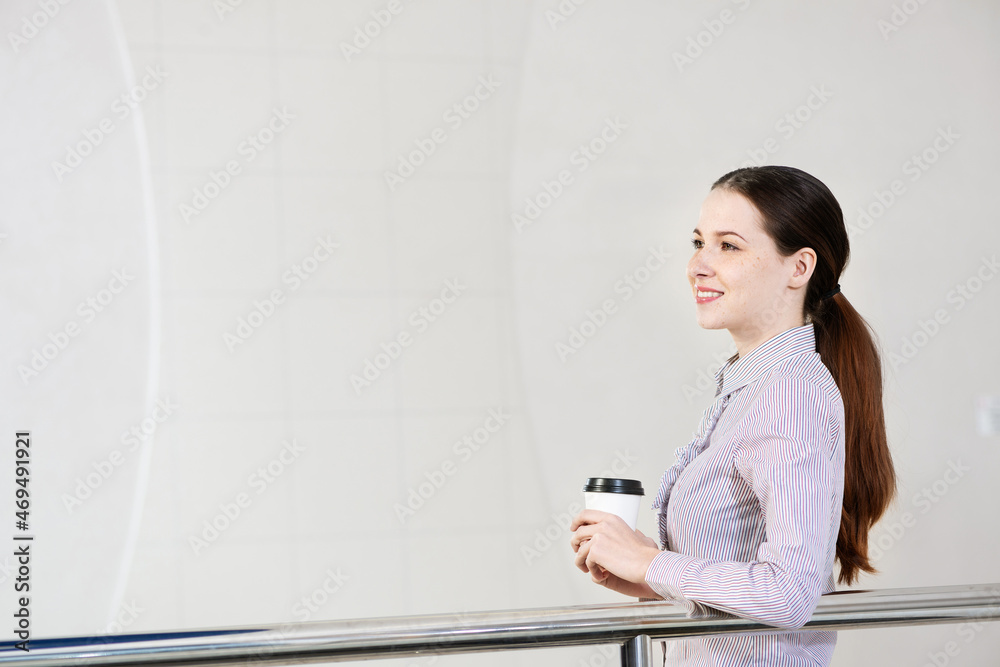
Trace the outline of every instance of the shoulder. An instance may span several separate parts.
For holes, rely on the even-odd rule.
[[[841,394],[830,372],[816,352],[808,352],[791,357],[777,364],[750,384],[742,427],[742,440],[748,444],[768,439],[776,435],[792,436],[796,439],[825,440],[833,444],[843,429],[844,411]]]
[[[759,377],[754,383],[754,402],[765,409],[777,403],[789,407],[812,408],[819,411],[843,412],[843,403],[839,389],[832,375],[817,352],[808,352],[791,356],[777,364]]]

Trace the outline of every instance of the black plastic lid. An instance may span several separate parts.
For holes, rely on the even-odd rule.
[[[583,488],[584,492],[592,492],[615,493],[634,495],[645,495],[641,482],[637,480],[614,478],[589,478]]]

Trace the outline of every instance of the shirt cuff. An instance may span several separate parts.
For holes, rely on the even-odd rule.
[[[682,591],[684,574],[694,559],[692,557],[665,550],[660,552],[653,560],[646,572],[645,579],[650,588],[666,600],[682,601],[686,599]]]

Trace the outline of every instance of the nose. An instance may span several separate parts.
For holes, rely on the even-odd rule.
[[[693,284],[698,278],[705,277],[710,277],[714,275],[714,271],[706,254],[703,250],[696,250],[687,265],[687,274],[690,280]]]

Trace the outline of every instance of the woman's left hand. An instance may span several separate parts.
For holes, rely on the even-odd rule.
[[[576,554],[575,563],[578,568],[591,574],[592,580],[614,590],[638,597],[660,597],[645,583],[645,575],[651,562],[661,552],[655,542],[637,530],[633,530],[617,515],[595,510],[584,510],[574,518],[570,529],[574,531],[571,541],[571,546]]]

